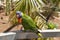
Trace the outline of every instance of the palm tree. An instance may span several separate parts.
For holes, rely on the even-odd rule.
[[[41,30],[41,28],[48,25],[45,25],[46,21],[48,22],[49,17],[52,15],[51,13],[53,13],[56,12],[56,10],[60,1],[60,0],[21,0],[17,2],[14,8],[15,8],[14,11],[10,14],[10,20],[8,20],[12,22],[12,24],[16,24],[17,23],[17,18],[16,18],[16,11],[20,10],[19,11],[22,11],[23,13],[25,13],[33,18],[33,20],[35,20],[37,25],[38,25]],[[37,20],[35,20],[35,17],[37,19],[38,18],[38,23]],[[43,22],[39,20],[43,20]],[[39,19],[41,17],[41,19]],[[39,16],[37,17],[37,16]],[[45,21],[45,20],[47,20]],[[48,15],[47,15],[48,14]],[[40,22],[39,21],[40,21]],[[44,26],[43,25],[44,25]]]
[[[11,9],[11,0],[6,0],[6,7],[5,14],[8,15],[10,14],[10,9],[11,11],[10,7]]]
[[[17,3],[13,12],[13,14],[11,14],[10,18],[12,18],[14,14],[16,17],[16,13],[15,15],[16,11],[18,11],[19,10],[23,12],[24,13],[25,13],[30,16],[34,19],[36,17],[38,9],[37,8],[37,7],[41,7],[42,4],[38,1],[40,0],[21,0],[18,2]],[[37,4],[38,4],[38,5],[37,6]],[[33,11],[33,9],[34,9],[34,10]],[[33,16],[35,17],[32,17]]]
[[[50,15],[53,14],[54,15],[56,11],[60,10],[58,7],[58,6],[60,2],[60,0],[46,0],[46,3],[45,1],[43,2],[47,5],[42,9],[44,9],[49,12],[47,13],[50,14]],[[48,21],[49,17],[48,15],[47,19]],[[48,12],[44,12],[46,13]],[[57,16],[57,15],[56,14],[56,16]]]
[[[59,4],[59,0],[54,0],[52,1],[50,0],[48,1],[48,0],[20,0],[19,2],[17,2],[17,4],[16,4],[15,8],[12,14],[11,14],[11,16],[10,16],[11,19],[13,17],[14,14],[16,16],[15,14],[17,10],[19,10],[22,11],[23,13],[26,13],[27,15],[31,16],[32,18],[35,19],[36,16],[39,14],[40,16],[47,21],[47,22],[52,13],[54,13],[57,8],[56,8],[58,5]],[[41,11],[40,10],[44,11],[42,13],[43,15],[41,15]],[[34,16],[33,18],[32,16]],[[35,9],[33,10],[33,9]],[[43,15],[45,15],[43,16]],[[44,10],[45,10],[45,11]],[[46,17],[45,17],[46,16]],[[15,18],[16,18],[16,17]]]

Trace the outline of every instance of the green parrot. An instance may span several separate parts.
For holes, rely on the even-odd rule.
[[[16,14],[18,19],[18,23],[22,24],[24,28],[25,32],[27,30],[29,30],[33,32],[38,32],[38,29],[35,23],[31,17],[25,14],[20,11],[17,11]]]

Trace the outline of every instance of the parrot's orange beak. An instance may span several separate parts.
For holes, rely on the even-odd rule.
[[[19,18],[18,20],[18,24],[19,22],[21,25],[22,21],[22,18]]]

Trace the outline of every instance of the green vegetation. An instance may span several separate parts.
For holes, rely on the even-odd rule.
[[[16,11],[20,11],[27,14],[28,15],[34,20],[39,28],[40,29],[54,29],[56,27],[53,23],[49,23],[48,22],[48,21],[51,15],[52,18],[53,14],[54,16],[58,16],[59,15],[56,13],[54,13],[59,10],[59,6],[58,6],[60,2],[60,0],[21,0],[19,1],[15,3],[17,4],[15,4],[13,12],[10,14],[10,19],[9,20],[12,24],[13,25],[17,23],[16,12]],[[51,38],[46,38],[42,39],[41,37],[41,40],[49,40],[47,39],[51,40]],[[47,25],[46,26],[47,23],[49,24]],[[57,14],[58,15],[54,15],[56,14]],[[9,11],[8,9],[7,11]],[[7,3],[7,2],[6,1],[6,3]],[[6,9],[7,9],[7,8],[6,7]]]

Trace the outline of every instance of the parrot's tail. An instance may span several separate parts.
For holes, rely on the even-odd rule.
[[[36,31],[33,32],[38,33],[39,33],[38,28],[33,29]]]
[[[40,29],[37,29],[35,33],[40,37],[42,37],[42,34],[40,33]]]

